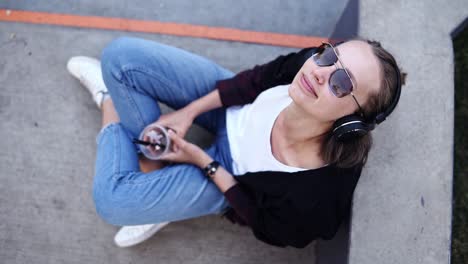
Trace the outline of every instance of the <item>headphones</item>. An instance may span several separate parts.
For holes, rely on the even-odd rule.
[[[332,130],[332,135],[336,140],[341,141],[346,141],[364,136],[375,128],[379,124],[385,120],[393,111],[396,107],[400,97],[401,91],[401,74],[399,69],[397,65],[392,61],[388,60],[387,62],[393,66],[396,71],[397,75],[397,86],[396,92],[393,98],[389,107],[383,112],[378,113],[376,116],[371,118],[367,120],[362,116],[355,113],[350,115],[345,116],[335,121]]]

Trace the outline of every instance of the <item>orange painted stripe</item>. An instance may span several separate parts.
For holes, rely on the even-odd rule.
[[[327,38],[303,36],[298,35],[273,33],[235,29],[231,28],[215,27],[175,23],[127,19],[106,17],[72,15],[40,12],[0,9],[0,21],[55,25],[63,26],[87,28],[126,31],[164,34],[180,36],[204,38],[220,40],[233,41],[300,48],[320,45],[322,41],[327,41]]]

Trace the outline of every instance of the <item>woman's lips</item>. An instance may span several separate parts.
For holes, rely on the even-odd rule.
[[[306,75],[302,74],[301,79],[301,83],[304,88],[309,92],[313,94],[314,96],[318,98],[318,97],[313,87],[309,82],[305,76]]]

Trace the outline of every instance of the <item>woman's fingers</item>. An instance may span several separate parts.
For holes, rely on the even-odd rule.
[[[175,157],[175,153],[173,152],[169,152],[165,154],[160,158],[163,160],[168,161],[172,161],[170,162],[176,161]]]
[[[170,138],[173,143],[174,150],[176,153],[179,149],[184,147],[185,141],[182,139],[175,133],[171,130],[168,133]]]
[[[172,130],[169,130],[168,133],[169,137],[172,142],[172,148],[174,152],[177,152],[180,146],[178,145],[180,145],[180,141],[178,137],[176,135]]]
[[[177,134],[177,130],[172,128],[168,126],[165,126],[165,127],[169,132],[172,131]]]

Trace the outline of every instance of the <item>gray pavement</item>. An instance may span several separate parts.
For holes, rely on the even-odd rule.
[[[92,177],[94,173],[95,137],[100,127],[100,113],[87,92],[67,72],[65,66],[68,58],[77,54],[99,57],[101,49],[114,38],[124,35],[138,36],[183,48],[207,57],[235,72],[269,61],[279,55],[296,50],[288,48],[158,35],[13,23],[0,23],[0,136],[6,140],[0,141],[0,181],[0,258],[2,263],[163,263],[315,263],[315,243],[301,250],[292,248],[284,249],[274,248],[256,240],[249,230],[232,224],[218,216],[209,216],[172,223],[147,242],[133,248],[120,249],[113,245],[112,240],[117,228],[105,223],[96,215],[91,197]],[[176,22],[318,36],[331,35],[342,10],[325,5],[327,12],[319,12],[305,3],[284,3],[280,1],[264,1],[257,3],[239,1],[228,5],[218,1],[207,1],[197,6],[189,1],[147,1],[137,4],[127,1],[81,1],[72,3],[60,1],[0,1],[0,8],[118,17]],[[212,136],[195,126],[188,135],[188,139],[204,146],[209,145]],[[321,17],[322,25],[305,18],[309,16]],[[339,1],[342,9],[347,1]],[[280,10],[290,10],[287,14]]]
[[[375,146],[355,192],[351,231],[349,255],[349,263],[355,264],[372,263],[415,263],[434,264],[449,263],[450,253],[453,162],[453,125],[454,107],[453,52],[450,34],[468,15],[468,4],[467,0],[443,1],[388,1],[360,0],[360,35],[379,40],[395,54],[404,71],[408,73],[407,83],[402,91],[401,100],[397,111],[374,132]]]
[[[350,238],[345,227],[334,241],[310,245],[304,249],[277,249],[257,241],[248,230],[231,224],[217,216],[209,216],[172,223],[147,242],[133,248],[119,249],[111,243],[117,228],[104,223],[95,213],[91,197],[95,152],[95,136],[99,129],[100,113],[87,93],[65,70],[67,58],[79,54],[99,57],[100,50],[111,40],[122,35],[138,36],[177,46],[205,56],[236,72],[297,49],[230,42],[157,35],[0,22],[0,138],[0,222],[0,258],[2,263],[226,263],[314,263],[317,257],[320,263],[343,263],[343,258],[332,258],[349,252],[349,263],[448,263],[450,242],[453,124],[453,60],[450,33],[468,14],[467,1],[378,1],[364,0],[359,2],[359,20],[349,21],[341,17],[349,1],[320,1],[314,5],[308,2],[260,1],[237,1],[229,4],[213,0],[195,4],[190,1],[146,1],[136,4],[129,1],[3,1],[0,8],[17,9],[155,20],[317,36],[337,36],[354,30],[352,25],[359,25],[361,35],[379,40],[394,53],[409,77],[397,110],[374,134],[375,144],[355,194]],[[211,136],[195,126],[189,133],[189,139],[203,146],[210,144]]]
[[[315,0],[312,4],[305,1],[294,2],[273,0],[254,1],[250,0],[225,1],[211,0],[198,1],[170,0],[148,0],[135,2],[127,0],[104,1],[88,0],[73,1],[49,0],[31,0],[27,1],[4,0],[0,2],[0,8],[6,8],[36,11],[41,11],[96,16],[118,17],[131,19],[154,20],[165,22],[172,22],[221,27],[228,27],[249,30],[317,36],[329,36],[333,30],[348,1],[344,0],[335,0],[332,5],[328,0]]]
[[[92,178],[94,174],[95,138],[100,126],[100,113],[86,90],[66,72],[65,64],[69,57],[78,54],[98,56],[102,47],[122,33],[16,24],[8,24],[7,30],[1,30],[2,57],[5,62],[0,74],[1,100],[1,115],[0,130],[2,134],[0,161],[1,172],[0,241],[0,258],[7,263],[165,263],[228,263],[257,263],[265,261],[272,263],[308,263],[314,259],[315,251],[313,244],[303,250],[273,248],[256,240],[248,230],[231,224],[217,216],[209,216],[170,224],[148,242],[134,248],[120,249],[113,245],[112,240],[117,228],[104,223],[95,213],[91,195]],[[222,42],[217,43],[207,40],[133,34],[143,37],[182,47],[215,59],[209,51],[215,49],[236,55],[240,61],[255,60],[248,54],[256,54],[270,59],[279,52],[278,48]],[[200,128],[191,130],[189,139],[206,146],[212,138]]]

